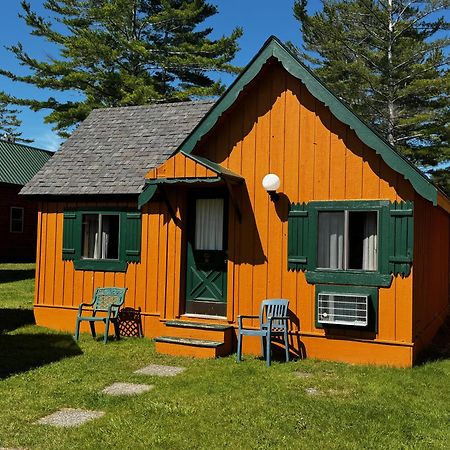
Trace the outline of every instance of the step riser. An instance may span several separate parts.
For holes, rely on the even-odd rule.
[[[202,358],[206,359],[215,358],[222,355],[221,348],[209,348],[193,346],[162,342],[156,342],[155,345],[156,350],[158,353],[176,356],[188,356],[198,358]]]
[[[199,329],[180,327],[166,326],[163,332],[163,336],[171,336],[176,337],[197,339],[217,341],[223,342],[231,340],[231,333],[229,333],[229,330],[223,331],[209,330]]]

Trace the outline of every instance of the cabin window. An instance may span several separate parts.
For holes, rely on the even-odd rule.
[[[137,211],[64,211],[63,236],[63,246],[62,259],[72,261],[76,270],[89,270],[125,272],[128,264],[134,262],[140,262],[141,246],[141,213]]]
[[[392,279],[391,275],[408,276],[412,267],[413,245],[413,202],[392,202],[380,200],[366,201],[320,201],[292,204],[288,218],[288,270],[305,271],[306,280],[311,284],[322,283],[386,287],[390,286]]]
[[[10,232],[13,233],[23,233],[24,223],[24,208],[22,207],[11,207],[10,210]]]
[[[117,260],[119,255],[119,239],[120,219],[119,214],[83,214],[82,219],[82,258]]]
[[[318,218],[317,268],[337,270],[353,270],[376,271],[378,266],[378,215],[376,211],[318,211]]]

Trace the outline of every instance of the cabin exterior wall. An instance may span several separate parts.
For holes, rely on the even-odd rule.
[[[244,177],[246,183],[233,191],[243,216],[240,223],[235,208],[229,208],[228,237],[228,290],[226,322],[236,324],[237,314],[258,314],[261,300],[265,298],[289,298],[292,315],[292,342],[295,352],[304,356],[352,362],[412,366],[414,357],[414,341],[433,320],[429,299],[423,287],[430,277],[440,278],[433,288],[437,311],[444,313],[448,300],[448,252],[448,217],[415,195],[411,185],[395,172],[372,150],[364,145],[350,129],[334,117],[326,107],[314,98],[300,82],[288,74],[277,64],[267,64],[259,76],[194,150],[194,154],[206,157]],[[378,200],[415,201],[415,219],[416,233],[414,265],[411,274],[404,278],[394,276],[390,287],[379,288],[377,333],[373,334],[349,329],[331,335],[315,325],[315,285],[307,283],[304,272],[287,271],[287,216],[290,203],[324,200]],[[146,337],[158,336],[164,320],[180,317],[184,311],[184,291],[188,189],[174,186],[167,189],[168,200],[176,214],[176,221],[172,218],[164,201],[151,201],[142,208],[141,263],[130,263],[125,273],[74,270],[72,261],[62,261],[62,230],[64,209],[93,204],[44,202],[40,204],[38,255],[35,306],[36,317],[39,324],[67,330],[73,330],[77,304],[92,297],[93,289],[102,286],[127,287],[126,306],[142,307]],[[174,158],[168,163],[174,166],[159,176],[207,176],[207,170],[195,164],[188,166],[184,158]],[[280,200],[273,203],[261,185],[261,179],[268,173],[277,173],[281,179]],[[436,241],[428,242],[425,231],[432,221],[436,222],[446,244],[441,249]],[[259,352],[259,342],[249,339],[244,345],[244,351]],[[442,263],[444,274],[438,275],[428,266],[430,258],[434,258],[436,267]],[[136,208],[136,204],[132,202],[121,206]],[[423,258],[425,246],[430,249]]]

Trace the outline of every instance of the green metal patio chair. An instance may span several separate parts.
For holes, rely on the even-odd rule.
[[[123,305],[127,288],[97,288],[91,303],[83,303],[79,305],[78,314],[76,322],[74,339],[79,340],[79,333],[80,323],[88,320],[93,338],[96,338],[95,322],[105,322],[104,344],[108,339],[110,321],[114,324],[116,338],[119,339],[120,335],[117,320],[120,307]],[[83,315],[84,307],[93,307],[88,311],[92,311],[92,315],[90,316]]]
[[[249,336],[260,336],[261,340],[261,344],[262,356],[265,357],[267,368],[271,363],[271,341],[273,336],[283,335],[284,339],[286,361],[289,361],[288,325],[288,308],[289,300],[285,299],[268,299],[262,301],[260,312],[259,316],[243,315],[238,315],[238,333],[237,356],[237,362],[242,361],[242,338],[244,335]],[[243,328],[243,319],[250,319],[259,318],[259,328]]]

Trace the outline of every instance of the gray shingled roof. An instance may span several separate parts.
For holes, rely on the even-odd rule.
[[[42,195],[137,194],[141,192],[147,171],[160,165],[171,155],[194,128],[215,102],[209,101],[160,104],[147,106],[111,108],[94,110],[40,171],[22,190],[21,194]]]

